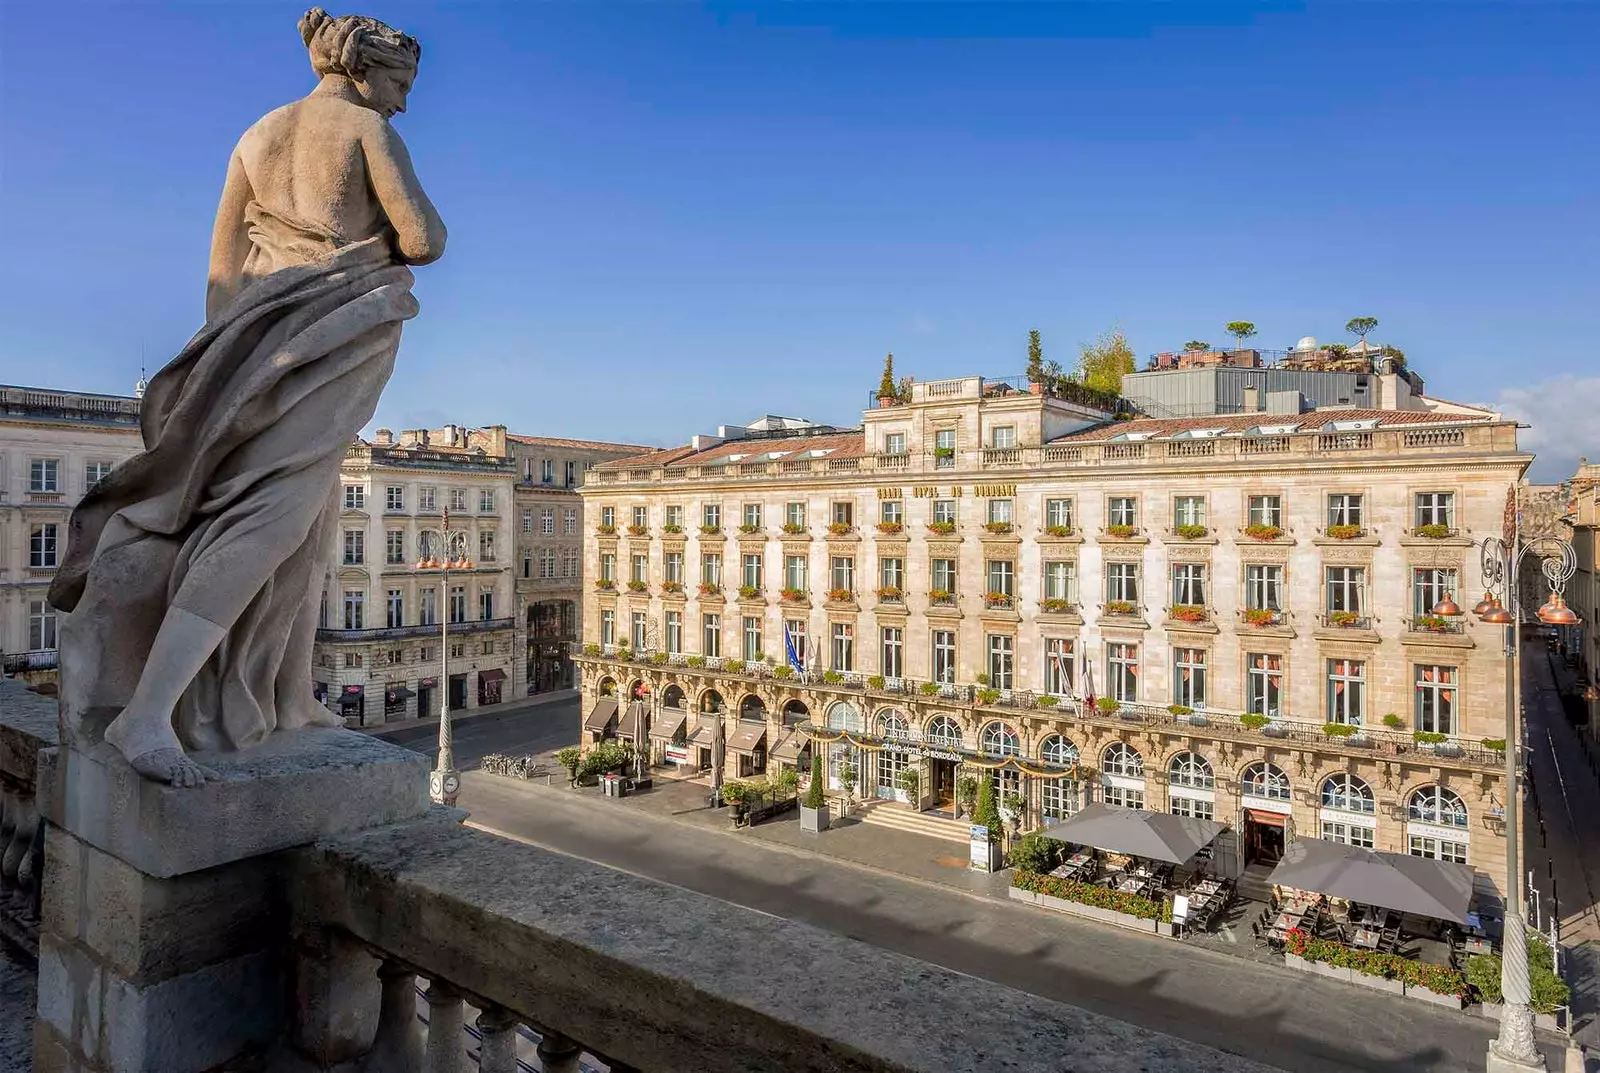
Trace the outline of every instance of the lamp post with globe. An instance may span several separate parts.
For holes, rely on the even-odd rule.
[[[415,568],[418,572],[437,573],[441,579],[441,609],[440,718],[436,767],[430,774],[430,797],[435,803],[452,806],[456,803],[461,781],[454,762],[449,687],[449,623],[451,615],[449,577],[451,570],[472,570],[475,565],[467,555],[469,531],[450,528],[450,511],[444,509],[440,527],[421,529],[420,537],[434,537],[432,541],[423,541]]]

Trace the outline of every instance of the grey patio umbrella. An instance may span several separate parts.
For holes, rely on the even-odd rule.
[[[1223,825],[1209,820],[1092,803],[1068,819],[1041,832],[1047,837],[1147,859],[1176,864],[1185,863],[1223,830]]]
[[[1464,923],[1473,892],[1473,870],[1470,866],[1403,854],[1371,850],[1315,838],[1301,838],[1290,844],[1269,879],[1272,884],[1310,891],[1430,918]]]

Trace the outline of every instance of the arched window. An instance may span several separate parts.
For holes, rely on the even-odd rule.
[[[880,736],[886,738],[905,738],[908,733],[908,727],[905,719],[899,711],[894,709],[886,709],[877,716],[877,729]]]
[[[863,728],[863,721],[859,708],[847,702],[838,702],[828,708],[826,718],[826,726],[831,729],[861,732]]]
[[[993,722],[983,728],[980,738],[981,750],[986,755],[996,757],[1021,755],[1020,743],[1016,734],[1010,727],[1003,723]]]
[[[739,718],[742,720],[765,721],[767,712],[764,701],[759,697],[753,694],[747,694],[740,702]]]
[[[783,712],[783,720],[786,727],[810,721],[810,716],[809,710],[803,702],[796,700],[791,700],[784,705]]]
[[[1079,751],[1072,742],[1060,735],[1050,735],[1040,744],[1040,758],[1046,763],[1066,767],[1070,767],[1079,761]]]
[[[1455,792],[1435,785],[1420,788],[1412,794],[1408,806],[1408,818],[1413,821],[1464,829],[1468,827],[1468,812],[1462,800]]]
[[[1288,801],[1291,795],[1289,779],[1284,771],[1275,765],[1268,762],[1258,762],[1247,767],[1241,777],[1241,795],[1270,799]]]
[[[1135,749],[1123,742],[1116,742],[1109,745],[1102,755],[1102,769],[1105,774],[1133,777],[1140,777],[1144,774],[1142,757]]]
[[[616,692],[616,683],[614,679],[607,677],[601,680],[599,686],[599,694],[602,696],[615,696]]]
[[[933,718],[927,725],[925,735],[927,744],[935,748],[951,749],[960,747],[964,741],[959,725],[949,716],[941,715]]]
[[[685,708],[685,695],[683,689],[675,683],[667,686],[662,695],[662,702],[665,707],[680,709]]]
[[[1341,773],[1333,775],[1323,782],[1321,790],[1321,807],[1345,812],[1375,814],[1375,798],[1372,790],[1365,780],[1353,775]]]
[[[1213,789],[1215,783],[1213,769],[1209,761],[1193,751],[1177,753],[1169,763],[1170,783],[1175,786],[1203,789]]]
[[[708,713],[723,711],[724,706],[723,698],[714,690],[708,690],[700,696],[700,711]]]

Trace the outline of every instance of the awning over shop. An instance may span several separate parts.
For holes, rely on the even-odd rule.
[[[1185,863],[1224,830],[1222,824],[1204,819],[1091,803],[1070,818],[1042,831],[1048,837],[1118,853],[1176,864]]]
[[[765,741],[766,733],[766,724],[741,724],[738,730],[728,739],[727,748],[731,751],[744,754],[752,754]]]
[[[1316,838],[1300,838],[1289,844],[1269,880],[1276,885],[1305,890],[1430,918],[1464,923],[1473,892],[1473,869],[1466,865],[1390,852],[1370,850]]]
[[[479,671],[478,676],[480,684],[491,684],[501,682],[506,678],[506,672],[501,669],[492,668]]]
[[[402,684],[389,688],[387,692],[389,699],[396,701],[403,701],[412,698],[415,694],[406,686]]]
[[[769,750],[769,756],[775,760],[790,762],[797,762],[802,749],[806,746],[807,740],[801,733],[788,732],[779,737]]]
[[[608,696],[599,698],[584,723],[585,730],[598,733],[604,732],[617,713],[618,707],[617,698]]]
[[[643,701],[635,700],[630,703],[621,718],[618,730],[619,737],[635,738],[638,732],[638,727],[643,718],[645,705]]]
[[[664,707],[659,710],[656,720],[649,727],[649,737],[655,739],[672,740],[683,726],[687,719],[688,712],[682,708]]]
[[[715,722],[703,722],[697,729],[688,742],[691,745],[703,748],[712,748],[715,741]]]

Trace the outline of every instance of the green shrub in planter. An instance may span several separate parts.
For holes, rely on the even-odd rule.
[[[581,750],[576,747],[567,747],[558,751],[555,756],[556,762],[561,766],[567,769],[570,781],[575,781],[582,758]]]
[[[925,696],[931,696],[936,695],[940,690],[938,683],[924,682],[919,686],[919,692]]]
[[[804,801],[804,807],[815,810],[822,808],[826,803],[826,794],[823,777],[823,765],[821,753],[817,751],[812,758],[810,782]]]
[[[584,655],[593,657],[601,655],[603,650],[599,644],[585,644],[582,651]]]
[[[1121,706],[1120,702],[1111,697],[1102,697],[1097,699],[1096,707],[1100,713],[1108,715],[1115,713]]]
[[[977,778],[969,774],[960,777],[957,781],[957,795],[966,810],[970,814],[977,796],[979,787]]]
[[[1485,738],[1480,743],[1486,748],[1495,751],[1504,752],[1506,748],[1506,740],[1502,738]]]
[[[691,668],[703,668],[706,663],[705,657],[698,655],[692,655],[687,657],[686,661],[686,665]]]
[[[1330,738],[1349,738],[1358,733],[1359,727],[1352,724],[1329,722],[1323,726],[1324,735]]]
[[[1391,729],[1400,729],[1404,727],[1404,720],[1395,713],[1390,712],[1384,715],[1381,721],[1384,726]]]
[[[1414,741],[1420,744],[1441,744],[1448,741],[1448,735],[1441,733],[1417,730],[1413,734]]]
[[[773,668],[773,678],[780,680],[787,680],[793,678],[794,674],[793,668],[787,665],[784,665]]]
[[[727,804],[737,805],[743,803],[756,789],[751,783],[738,781],[728,781],[723,784],[721,791],[722,798]]]
[[[1037,697],[1036,702],[1039,707],[1048,708],[1056,706],[1059,702],[1059,698],[1053,695],[1046,694]]]
[[[1270,718],[1264,714],[1254,713],[1247,713],[1240,715],[1239,720],[1242,725],[1249,729],[1258,730],[1264,727],[1270,722]]]
[[[885,678],[880,675],[872,675],[866,679],[868,686],[873,689],[882,689],[885,684]]]
[[[898,787],[905,792],[914,805],[919,799],[920,775],[917,769],[912,767],[907,767],[901,771],[897,779]]]
[[[824,682],[830,684],[837,684],[843,681],[843,675],[837,671],[829,670],[824,672],[823,677]]]
[[[797,791],[799,779],[798,772],[792,768],[785,768],[774,777],[771,781],[773,789],[779,797],[785,798],[794,796]]]
[[[1530,1005],[1538,1013],[1551,1014],[1570,1000],[1570,989],[1566,982],[1554,973],[1551,951],[1547,941],[1536,935],[1529,935],[1527,952],[1532,998]],[[1502,966],[1501,957],[1495,954],[1479,954],[1468,958],[1465,969],[1466,980],[1477,990],[1486,1004],[1499,1004],[1503,998],[1500,986]]]
[[[987,686],[990,680],[987,673],[980,672],[976,675],[974,680],[978,685]]]
[[[975,696],[978,703],[987,705],[995,702],[1001,697],[1001,691],[989,688],[976,690]]]
[[[742,673],[745,668],[745,664],[741,659],[731,658],[724,661],[723,669],[729,673]]]
[[[1173,704],[1168,707],[1169,713],[1176,717],[1184,717],[1193,713],[1193,708],[1180,704]]]
[[[986,777],[981,780],[977,793],[977,799],[973,819],[974,824],[985,826],[989,829],[989,838],[991,842],[999,840],[1002,828],[1002,822],[995,799],[994,779]]]
[[[1048,873],[1062,863],[1066,856],[1066,844],[1056,839],[1047,837],[1037,832],[1032,832],[1014,843],[1010,852],[1010,862],[1015,869],[1042,875]]]

